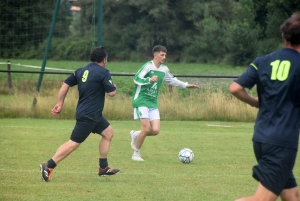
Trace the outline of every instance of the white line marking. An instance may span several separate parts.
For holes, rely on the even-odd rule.
[[[26,128],[41,129],[49,129],[49,128],[53,129],[54,127],[36,127],[22,126],[0,126],[0,128]],[[61,128],[55,127],[56,130],[57,129],[71,129],[69,128]]]
[[[20,66],[31,68],[39,68],[40,70],[41,66],[36,66],[26,65],[18,63],[19,64],[14,63],[10,63],[11,65],[15,65]],[[73,73],[74,70],[67,69],[53,68],[49,67],[45,67],[45,69],[50,70],[66,71],[72,71]],[[8,63],[0,62],[0,64],[6,64]]]
[[[211,124],[207,124],[207,126],[216,127],[231,127],[233,126],[223,125],[217,125]]]

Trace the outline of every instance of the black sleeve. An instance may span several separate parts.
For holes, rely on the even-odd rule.
[[[70,87],[74,86],[78,84],[76,77],[76,75],[78,72],[78,70],[77,70],[69,76],[64,82],[70,86]]]
[[[116,90],[116,87],[115,87],[113,82],[109,71],[107,70],[105,73],[104,80],[103,78],[103,83],[102,83],[106,92],[107,93],[108,93],[112,92]]]
[[[244,88],[252,89],[252,88],[256,83],[257,85],[258,72],[257,74],[258,68],[258,59],[255,59],[249,66],[247,70],[240,76],[234,81],[236,82]]]

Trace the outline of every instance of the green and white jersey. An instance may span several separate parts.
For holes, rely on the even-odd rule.
[[[150,108],[158,108],[158,93],[161,85],[163,81],[170,85],[185,88],[187,87],[188,83],[179,80],[171,74],[167,66],[161,65],[157,68],[153,62],[154,61],[149,61],[142,66],[139,70],[134,77],[135,86],[132,98],[132,104],[133,108],[142,106]],[[158,76],[157,82],[150,82],[151,76]]]

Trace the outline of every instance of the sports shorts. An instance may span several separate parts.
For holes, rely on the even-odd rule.
[[[108,121],[102,116],[100,120],[100,122],[97,122],[86,119],[81,119],[76,121],[76,124],[74,128],[70,137],[70,140],[75,141],[73,142],[81,143],[88,137],[90,133],[99,134],[100,134],[110,125]]]
[[[142,118],[147,118],[151,121],[153,120],[160,119],[160,116],[158,108],[139,107],[135,107],[137,108],[134,108],[134,120],[138,120]]]
[[[296,160],[297,150],[286,147],[279,146],[257,142],[253,142],[253,146],[256,159],[258,164],[253,167],[253,177],[258,181],[266,188],[278,196],[279,196],[282,190],[296,187],[297,185],[295,178],[292,171]]]

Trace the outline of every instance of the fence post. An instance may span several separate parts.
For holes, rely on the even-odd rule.
[[[169,91],[171,97],[172,95],[173,89],[171,84],[170,86],[169,84]]]
[[[10,73],[11,68],[11,64],[9,60],[7,63],[8,77],[8,87],[11,88],[12,88],[11,71]]]

